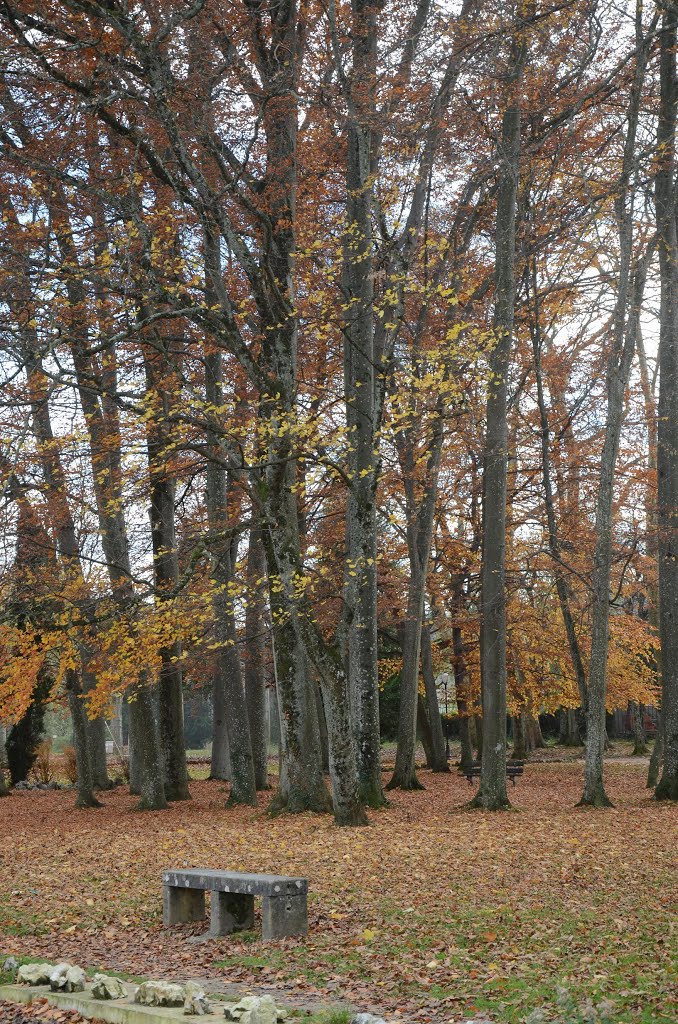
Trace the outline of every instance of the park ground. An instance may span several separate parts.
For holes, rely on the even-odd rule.
[[[541,1007],[547,1020],[565,1019],[556,1008],[559,987],[567,990],[576,1004],[612,1002],[615,1023],[674,1024],[678,1017],[678,806],[653,802],[645,784],[646,765],[625,758],[607,763],[607,782],[614,810],[575,809],[581,788],[581,762],[530,764],[512,795],[516,812],[486,814],[462,808],[473,791],[455,772],[447,776],[421,772],[426,792],[394,793],[388,809],[370,813],[370,827],[341,830],[328,818],[310,815],[268,817],[264,793],[258,809],[225,809],[226,786],[218,782],[193,781],[193,800],[154,814],[134,811],[134,799],[121,789],[105,794],[103,809],[76,812],[70,792],[22,792],[0,802],[0,953],[66,960],[135,977],[196,978],[279,991],[280,1001],[301,1007],[347,1003],[397,1021],[447,1022],[475,1015],[516,1024]],[[310,885],[310,932],[308,938],[264,945],[256,932],[203,943],[193,941],[205,926],[185,925],[168,932],[161,928],[161,870],[184,865],[305,875]]]

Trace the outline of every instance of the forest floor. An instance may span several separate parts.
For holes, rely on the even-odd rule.
[[[607,787],[616,807],[601,811],[574,808],[581,791],[581,763],[531,764],[511,794],[517,813],[487,814],[462,808],[473,791],[462,777],[421,772],[426,791],[393,794],[390,807],[370,814],[369,828],[338,830],[328,818],[311,815],[267,817],[265,793],[258,809],[225,809],[226,785],[195,780],[192,801],[173,805],[167,812],[140,813],[122,788],[105,794],[103,809],[75,811],[72,792],[19,792],[0,802],[0,953],[75,961],[85,967],[117,971],[131,977],[204,978],[216,989],[231,984],[277,992],[281,1002],[306,1010],[342,1002],[398,1020],[442,1023],[476,1015],[516,1024],[541,1007],[547,1020],[572,1021],[583,1018],[556,1010],[560,986],[578,1003],[612,1001],[614,1022],[675,1024],[678,1011],[678,806],[654,803],[644,786],[646,766],[624,760],[607,764]],[[256,932],[199,944],[204,925],[185,925],[168,932],[161,928],[161,870],[184,865],[304,875],[309,878],[309,937],[264,945]]]

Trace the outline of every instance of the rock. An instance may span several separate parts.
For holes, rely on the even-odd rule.
[[[285,1019],[287,1012],[281,1008],[277,1007],[271,996],[266,995],[261,997],[249,996],[241,998],[237,1004],[226,1006],[224,1012],[227,1020],[236,1021],[240,1024],[274,1024]]]
[[[19,968],[20,964],[14,957],[10,956],[4,962],[2,966],[2,972],[15,975]]]
[[[185,996],[184,1007],[184,1014],[204,1015],[213,1013],[212,1008],[204,992],[196,982],[188,982],[184,987]]]
[[[142,984],[137,990],[134,996],[134,1003],[150,1006],[164,1006],[171,1007],[184,1005],[185,995],[183,986],[165,982],[149,981]]]
[[[358,1013],[351,1019],[350,1024],[387,1024],[383,1019],[370,1013]]]
[[[94,998],[104,1000],[112,1000],[124,998],[127,993],[124,985],[118,978],[99,973],[96,973],[92,980],[92,994]]]
[[[54,968],[49,979],[50,986],[53,991],[76,992],[84,991],[86,980],[85,972],[80,967],[66,963],[61,963]]]
[[[54,965],[46,963],[41,963],[37,964],[26,964],[19,967],[16,980],[18,984],[25,984],[33,986],[40,985],[46,985],[50,983],[50,976],[54,969]]]

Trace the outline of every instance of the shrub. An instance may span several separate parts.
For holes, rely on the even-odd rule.
[[[35,760],[31,772],[34,781],[42,783],[48,783],[54,780],[54,775],[52,757],[52,739],[46,739],[39,743],[35,751]]]
[[[68,782],[74,785],[77,783],[77,761],[75,748],[71,745],[67,745],[63,751],[64,773]]]

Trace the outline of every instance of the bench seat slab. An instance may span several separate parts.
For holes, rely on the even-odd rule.
[[[297,895],[308,892],[308,879],[277,875],[219,871],[208,869],[169,869],[163,872],[163,884],[167,886],[223,892],[239,893],[258,896],[272,896]]]

